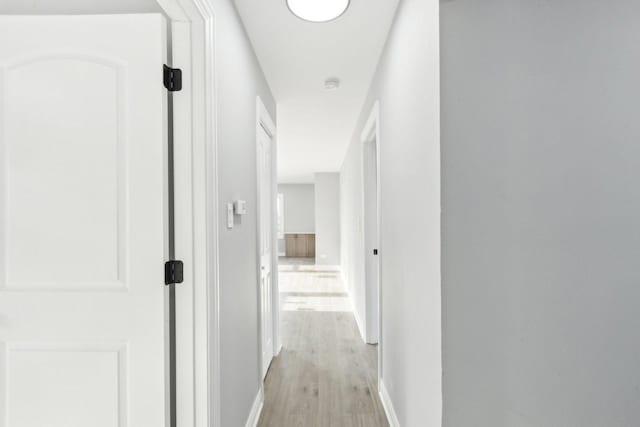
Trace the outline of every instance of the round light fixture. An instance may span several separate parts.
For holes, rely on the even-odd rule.
[[[332,21],[345,13],[349,6],[351,0],[286,0],[288,7],[293,14],[306,21],[319,23]]]

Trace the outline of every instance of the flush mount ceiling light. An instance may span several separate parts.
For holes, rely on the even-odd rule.
[[[286,0],[288,7],[293,14],[306,21],[319,23],[332,21],[345,13],[349,6],[351,0]]]

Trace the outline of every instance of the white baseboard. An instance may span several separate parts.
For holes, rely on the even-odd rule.
[[[252,406],[251,411],[248,418],[246,423],[246,427],[256,427],[258,423],[261,413],[263,407],[264,399],[264,391],[262,386],[260,388]]]
[[[400,427],[400,424],[396,415],[393,404],[386,388],[383,381],[381,379],[379,382],[379,392],[380,398],[388,420],[390,427]]]

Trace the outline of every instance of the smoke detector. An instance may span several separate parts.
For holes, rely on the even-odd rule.
[[[328,91],[334,91],[338,89],[340,85],[340,80],[337,78],[332,77],[325,80],[324,85],[325,90]]]

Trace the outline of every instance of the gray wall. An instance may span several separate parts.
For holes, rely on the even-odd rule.
[[[348,149],[341,169],[340,178],[341,263],[341,269],[342,277],[351,300],[355,317],[361,336],[365,341],[367,322],[367,290],[365,284],[365,243],[364,238],[362,181],[363,177],[362,164],[362,144],[358,133],[354,138]],[[360,131],[364,123],[361,119],[356,134]]]
[[[275,103],[234,6],[232,0],[210,0],[216,15],[217,122],[219,194],[220,212],[226,212],[225,204],[237,199],[247,200],[247,215],[236,217],[235,227],[230,230],[226,228],[226,215],[219,215],[220,297],[222,402],[222,426],[244,426],[261,383],[258,358],[258,331],[257,232],[256,121],[256,94],[261,97],[272,117],[276,119]]]
[[[375,101],[380,101],[380,135],[381,223],[380,248],[382,299],[382,380],[401,425],[408,427],[440,427],[442,403],[441,382],[440,193],[439,74],[439,0],[402,0],[399,6],[390,35],[341,172],[343,199],[361,197],[360,133]],[[352,206],[342,214],[344,231],[356,236],[360,225],[354,212],[358,206]],[[474,424],[462,424],[455,427],[467,427]]]
[[[315,197],[313,184],[278,184],[278,193],[282,193],[284,198],[284,225],[285,233],[312,233],[315,229]]]
[[[612,427],[637,426],[640,422],[640,127],[638,103],[640,96],[640,3],[636,0],[543,0],[457,0],[441,2],[442,80],[444,419],[446,426],[509,427]]]
[[[315,214],[316,246],[316,264],[321,265],[340,265],[340,178],[339,173],[317,173],[314,175],[315,189]]]

